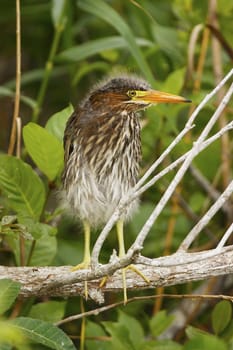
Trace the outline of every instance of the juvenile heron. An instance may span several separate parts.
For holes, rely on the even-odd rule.
[[[91,227],[98,227],[106,223],[114,211],[120,200],[137,182],[141,157],[141,150],[140,127],[138,111],[158,103],[181,103],[190,101],[182,97],[163,92],[152,90],[149,84],[144,80],[133,75],[119,75],[103,81],[92,90],[74,111],[67,123],[64,136],[65,160],[65,166],[62,179],[65,199],[74,214],[83,221],[85,239],[84,250],[84,258],[82,263],[77,265],[73,270],[88,268],[90,264],[90,235]],[[139,205],[136,198],[128,207],[116,225],[119,248],[119,258],[123,257],[125,253],[123,230],[123,222],[131,217]],[[125,274],[125,270],[122,270],[124,297],[125,302],[127,300]],[[85,297],[88,293],[87,285],[85,281]],[[134,269],[138,273],[144,278],[140,272]]]

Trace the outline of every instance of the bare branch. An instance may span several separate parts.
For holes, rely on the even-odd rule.
[[[218,199],[210,208],[207,212],[202,218],[193,228],[186,237],[181,244],[178,250],[178,251],[187,250],[190,246],[192,243],[200,233],[204,226],[206,226],[211,219],[216,213],[223,205],[226,202],[233,192],[233,179],[231,182],[225,190]]]
[[[121,271],[116,271],[113,276],[109,277],[105,286],[100,289],[99,286],[101,280],[101,276],[107,275],[113,268],[117,269],[123,264],[116,262],[99,267],[98,275],[90,271],[84,270],[71,273],[70,266],[52,267],[10,267],[0,266],[0,273],[1,279],[9,278],[22,284],[20,292],[21,297],[42,296],[55,296],[66,297],[74,295],[83,295],[84,284],[83,280],[89,280],[88,285],[89,294],[93,299],[102,301],[101,296],[103,292],[119,292],[122,288],[122,278]],[[211,277],[233,273],[233,246],[229,246],[219,250],[212,250],[212,256],[206,252],[173,254],[175,255],[156,259],[146,259],[146,264],[138,264],[137,267],[150,280],[150,284],[147,283],[131,270],[127,270],[126,276],[128,289],[137,289],[154,288],[160,286],[167,286],[174,285],[191,281],[203,280]],[[155,267],[159,265],[165,266]]]
[[[194,294],[168,294],[164,293],[164,294],[149,295],[145,296],[133,297],[128,299],[126,304],[137,301],[143,301],[156,299],[163,298],[182,299],[203,300],[220,300],[218,299],[233,301],[233,297],[229,295],[224,295]],[[122,305],[126,305],[125,304],[124,300],[119,302],[97,308],[78,314],[70,316],[55,323],[55,325],[59,326],[66,323],[79,319],[93,315],[95,316],[100,314],[104,312]]]
[[[233,223],[232,223],[227,230],[220,241],[217,247],[215,248],[217,249],[221,249],[226,243],[229,238],[233,232]]]

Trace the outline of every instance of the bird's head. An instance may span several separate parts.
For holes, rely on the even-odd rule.
[[[90,106],[91,103],[92,110],[96,110],[110,112],[111,110],[124,111],[137,111],[146,107],[160,103],[178,103],[191,102],[183,97],[164,92],[153,90],[146,81],[133,75],[122,75],[105,80],[98,85],[95,89],[91,91],[88,97],[85,101]]]

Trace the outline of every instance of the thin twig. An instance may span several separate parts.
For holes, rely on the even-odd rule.
[[[194,299],[192,300],[199,299],[215,299],[220,300],[218,299],[233,301],[233,296],[227,295],[216,295],[194,294],[170,294],[162,293],[164,294],[151,295],[145,296],[133,297],[127,300],[126,304],[137,301],[149,301],[155,299],[161,298],[184,299]],[[123,300],[119,302],[108,305],[103,306],[83,313],[71,316],[68,317],[55,323],[54,325],[59,326],[66,323],[74,321],[80,319],[84,317],[92,316],[92,315],[96,316],[103,312],[107,311],[114,308],[125,305]]]
[[[16,155],[19,159],[21,155],[21,132],[22,127],[21,118],[17,117],[16,119],[17,133],[17,138],[16,151]]]
[[[216,213],[223,205],[226,202],[233,192],[233,179],[231,182],[225,190],[218,199],[210,208],[202,218],[193,228],[186,237],[181,244],[178,250],[179,251],[183,251],[188,249],[192,243],[200,233],[204,226],[206,226],[211,219]]]
[[[200,54],[198,60],[197,68],[194,83],[194,93],[198,92],[200,89],[204,66],[205,59],[206,57],[209,40],[209,36],[210,32],[208,28],[205,27],[203,31],[202,41],[201,46]],[[194,49],[194,53],[195,55],[195,51]]]
[[[220,241],[216,248],[217,249],[221,249],[225,244],[233,232],[233,223],[232,223],[227,230]]]
[[[187,49],[188,57],[188,66],[187,71],[188,75],[188,79],[191,79],[195,70],[194,67],[194,60],[196,44],[198,41],[200,35],[203,30],[204,27],[203,24],[197,24],[193,29],[191,33],[188,45],[188,51]]]
[[[19,119],[20,98],[21,76],[21,23],[20,4],[20,0],[16,0],[16,81],[15,100],[14,109],[10,139],[8,150],[8,154],[11,155],[13,154],[16,141],[16,121],[18,117]]]

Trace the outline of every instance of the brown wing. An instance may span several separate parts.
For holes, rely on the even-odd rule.
[[[68,120],[66,124],[66,128],[65,128],[63,141],[64,151],[64,160],[65,164],[66,164],[74,148],[73,145],[74,140],[77,134],[77,128],[79,116],[79,109],[77,108],[72,114]]]

